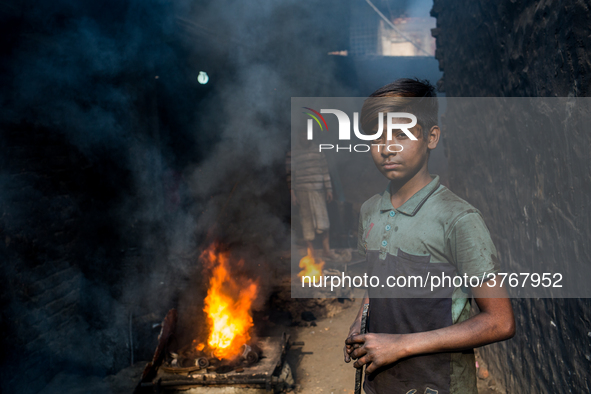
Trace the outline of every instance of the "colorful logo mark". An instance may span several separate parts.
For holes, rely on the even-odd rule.
[[[320,126],[321,130],[325,130],[324,129],[320,120],[321,119],[325,126],[328,132],[328,129],[327,124],[323,116],[318,112],[311,108],[307,107],[303,107],[303,108],[313,112],[314,113],[306,112],[302,112],[313,118],[317,123]]]

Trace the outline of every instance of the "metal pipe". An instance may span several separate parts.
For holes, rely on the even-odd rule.
[[[196,365],[201,368],[206,368],[210,365],[208,359],[204,357],[201,357],[196,360]]]
[[[360,334],[365,334],[366,332],[367,316],[368,314],[369,304],[364,304],[363,307],[362,316],[361,321]],[[363,372],[363,366],[356,370],[355,385],[355,394],[361,394],[361,384]]]

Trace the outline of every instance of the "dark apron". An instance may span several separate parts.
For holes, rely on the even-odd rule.
[[[367,332],[372,333],[407,334],[434,330],[452,325],[452,297],[453,287],[443,288],[431,291],[429,281],[425,288],[397,288],[381,287],[369,289],[370,305]],[[368,394],[425,394],[448,394],[450,389],[451,369],[451,353],[438,353],[410,357],[381,368],[366,376],[364,388]],[[427,278],[427,273],[441,276],[441,271],[452,277],[455,273],[455,267],[447,263],[430,263],[430,256],[417,256],[408,254],[399,250],[396,256],[387,253],[385,260],[379,260],[379,251],[366,251],[370,275],[379,277],[381,284],[386,282],[387,277],[403,275],[407,278],[412,275]]]

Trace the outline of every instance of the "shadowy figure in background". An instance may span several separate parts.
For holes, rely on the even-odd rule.
[[[337,259],[338,257],[329,245],[329,231],[330,225],[326,202],[331,202],[333,198],[331,180],[325,155],[321,152],[306,138],[306,134],[303,132],[298,135],[297,144],[292,151],[288,152],[286,161],[288,184],[290,189],[292,205],[298,205],[303,234],[309,253],[315,258],[313,242],[317,234],[321,235],[324,257],[330,259]],[[293,159],[293,174],[291,171]]]

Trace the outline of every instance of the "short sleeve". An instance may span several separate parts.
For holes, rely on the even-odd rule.
[[[460,275],[476,276],[481,277],[485,274],[487,279],[489,273],[499,273],[500,267],[496,249],[493,243],[488,229],[482,217],[479,212],[470,212],[461,217],[455,224],[449,234],[447,242],[450,248],[454,263]]]

